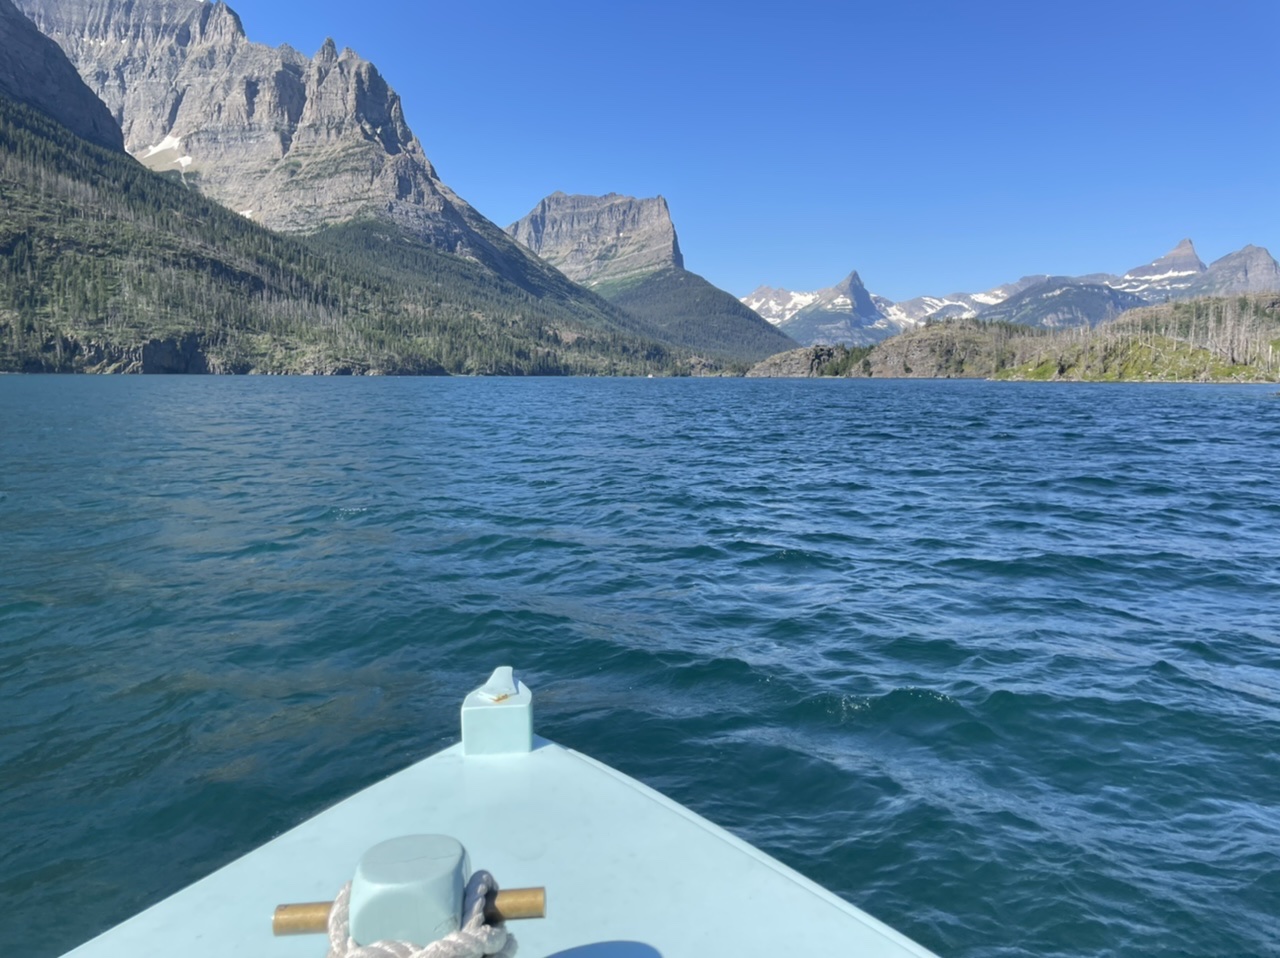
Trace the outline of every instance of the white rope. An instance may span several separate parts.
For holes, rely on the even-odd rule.
[[[362,946],[349,937],[349,905],[351,882],[347,883],[338,894],[329,915],[329,933],[330,947],[327,958],[484,958],[489,955],[498,958],[514,958],[517,946],[515,937],[509,934],[503,924],[485,925],[484,909],[487,895],[498,887],[491,873],[481,870],[473,874],[464,891],[463,920],[459,930],[425,946],[408,942],[383,940]]]

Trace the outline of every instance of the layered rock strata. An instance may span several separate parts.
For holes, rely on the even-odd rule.
[[[509,235],[574,281],[590,287],[604,282],[624,280],[670,267],[683,268],[684,262],[666,200],[662,197],[637,198],[611,193],[604,196],[570,195],[557,192],[545,198],[525,217],[506,228]]]
[[[119,123],[127,150],[151,168],[176,175],[224,205],[272,229],[303,232],[364,217],[387,219],[442,249],[494,263],[513,255],[524,258],[499,230],[443,184],[406,122],[399,98],[373,64],[329,41],[311,58],[286,45],[274,48],[248,40],[239,16],[224,3],[173,0],[20,0],[20,5],[42,31],[58,43]]]

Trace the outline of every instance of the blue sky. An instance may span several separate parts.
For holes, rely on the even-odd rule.
[[[1274,47],[1280,34],[1280,0],[1011,2],[908,0],[881,3],[625,0],[404,2],[400,0],[231,0],[252,39],[314,53],[328,35],[374,62],[403,100],[407,119],[444,180],[490,219],[505,227],[552,191],[666,196],[689,268],[738,296],[762,283],[801,291],[831,285],[855,268],[871,290],[894,299],[984,289],[1026,274],[1120,271],[1153,259],[1189,235],[1206,263],[1251,242],[1280,255],[1280,76]]]

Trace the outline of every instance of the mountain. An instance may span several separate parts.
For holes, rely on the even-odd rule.
[[[1148,264],[1128,270],[1121,278],[1112,280],[1109,284],[1114,288],[1138,295],[1150,301],[1166,298],[1185,292],[1193,286],[1195,279],[1206,271],[1207,267],[1199,258],[1190,239],[1183,239],[1171,252]]]
[[[864,304],[854,309],[839,286],[815,292],[795,292],[762,286],[741,300],[804,344],[867,345],[931,321],[973,318],[1047,327],[1095,325],[1137,306],[1202,296],[1240,295],[1280,290],[1280,265],[1262,247],[1248,246],[1205,267],[1189,239],[1182,240],[1172,251],[1148,264],[1130,269],[1122,276],[1103,273],[1072,277],[1028,276],[981,293],[955,293],[945,297],[923,296],[897,303],[870,293],[871,309]],[[840,307],[833,311],[829,305],[843,296]]]
[[[797,292],[762,285],[746,296],[739,300],[773,325],[779,325],[800,310],[814,303],[818,297],[819,292]]]
[[[929,319],[968,318],[976,316],[984,310],[1002,303],[1010,297],[1049,279],[1048,275],[1024,276],[1015,282],[1004,284],[983,292],[975,293],[953,293],[943,297],[923,296],[894,303],[881,297],[875,297],[885,314],[903,325],[917,325]]]
[[[1045,281],[1020,291],[999,304],[984,309],[978,316],[985,321],[999,321],[1051,328],[1079,326],[1094,326],[1127,310],[1146,305],[1147,301],[1136,295],[1098,283],[1082,283],[1066,277],[1051,277]]]
[[[1218,295],[1234,295],[1280,291],[1280,266],[1266,249],[1248,244],[1242,249],[1216,260],[1187,287],[1188,296]]]
[[[862,346],[901,332],[904,327],[888,318],[865,287],[855,270],[834,286],[815,292],[811,302],[793,313],[777,326],[795,341],[806,343],[842,343]]]
[[[834,286],[811,292],[799,292],[762,286],[740,300],[799,342],[809,345],[822,344],[865,345],[877,342],[915,327],[928,320],[974,317],[985,309],[1003,302],[1010,296],[1045,280],[1046,276],[1026,277],[981,293],[955,293],[944,297],[922,296],[897,303],[867,291],[856,271]]]
[[[5,51],[0,61],[0,94],[53,118],[82,138],[107,149],[123,151],[123,141],[120,129],[105,105],[89,90],[58,45],[46,37],[8,0],[0,0],[0,50]]]
[[[1108,286],[1140,295],[1148,304],[1196,297],[1242,295],[1266,292],[1280,292],[1280,264],[1263,248],[1250,245],[1220,258],[1207,266],[1199,258],[1190,239],[1184,239],[1169,253],[1149,264],[1129,270],[1123,277],[1106,280]]]
[[[872,300],[881,314],[904,327],[917,324],[930,317],[939,318],[953,315],[961,317],[974,315],[983,308],[1002,302],[1011,295],[1048,278],[1047,276],[1025,277],[1015,283],[1004,285],[984,293],[954,293],[944,297],[922,296],[896,303],[883,297],[871,293]],[[841,294],[836,286],[813,292],[799,292],[765,286],[759,287],[740,300],[773,324],[780,325],[791,319],[796,313],[825,299],[838,298]]]
[[[796,344],[731,295],[686,269],[667,202],[661,196],[641,199],[612,193],[602,196],[568,195],[558,191],[543,199],[529,214],[507,228],[507,233],[567,276],[589,288],[643,323],[665,342],[729,360],[757,360]]]
[[[0,371],[63,372],[158,372],[594,374],[689,371],[688,360],[645,334],[642,323],[544,266],[556,281],[535,295],[475,263],[408,237],[393,224],[364,221],[327,228],[304,238],[273,233],[199,194],[148,170],[125,154],[96,147],[39,111],[0,95]],[[5,47],[5,56],[27,56],[26,44]]]
[[[327,226],[370,218],[393,224],[436,248],[479,261],[499,275],[536,294],[557,281],[543,263],[530,256],[442,182],[404,119],[399,97],[371,63],[327,40],[313,58],[284,45],[274,49],[248,40],[239,16],[224,3],[196,0],[19,0],[19,7],[64,50],[92,91],[103,100],[122,128],[125,148],[151,169],[167,173],[255,222],[285,232],[311,232]]]
[[[1280,329],[1280,293],[1211,298],[1201,297],[1136,308],[1095,326],[1058,329],[970,318],[934,322],[868,347],[815,345],[770,357],[747,372],[752,377],[779,377],[984,378],[1095,381],[1180,381],[1275,382],[1280,378],[1280,353],[1273,346]]]
[[[611,193],[604,196],[568,195],[557,191],[542,200],[528,215],[506,228],[508,234],[576,282],[594,287],[606,281],[623,280],[669,267],[682,269],[684,262],[666,200],[662,196],[640,199]]]

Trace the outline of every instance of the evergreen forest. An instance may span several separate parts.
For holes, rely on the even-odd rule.
[[[682,374],[701,362],[689,351],[658,342],[647,325],[568,281],[556,288],[505,278],[477,262],[441,252],[382,223],[352,223],[308,237],[277,235],[124,156],[93,146],[27,106],[0,97],[0,372],[176,372],[350,374]]]

